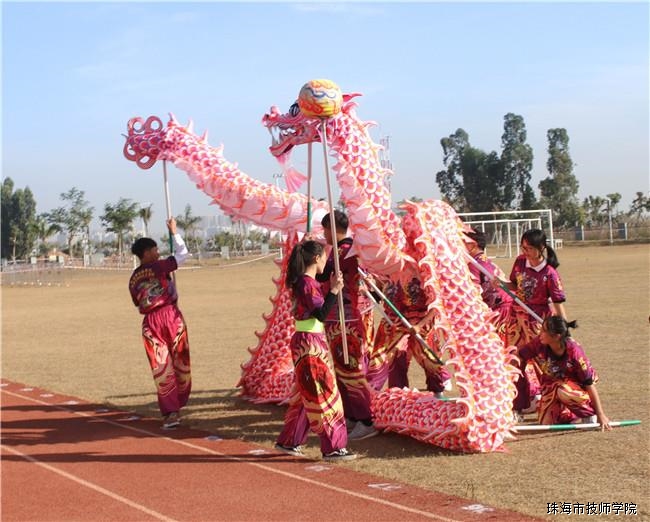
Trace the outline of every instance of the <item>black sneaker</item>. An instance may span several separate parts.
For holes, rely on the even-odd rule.
[[[286,446],[276,443],[275,445],[275,449],[286,454],[298,457],[304,456],[301,446]]]
[[[345,448],[343,448],[323,455],[323,460],[328,461],[348,461],[357,459],[357,454],[351,452]]]

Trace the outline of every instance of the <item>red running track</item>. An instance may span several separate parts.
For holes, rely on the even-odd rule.
[[[320,520],[353,521],[517,521],[536,520],[521,514],[506,511],[353,471],[344,466],[288,456],[242,440],[222,439],[216,435],[184,427],[171,431],[162,430],[158,419],[140,418],[129,413],[91,404],[79,399],[4,380],[1,384],[2,486],[1,518],[3,522],[21,521],[180,521],[316,521]]]

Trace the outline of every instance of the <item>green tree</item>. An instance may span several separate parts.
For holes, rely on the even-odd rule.
[[[502,147],[501,160],[504,172],[504,189],[503,202],[505,208],[517,208],[525,210],[534,208],[536,201],[534,192],[530,184],[533,161],[533,154],[532,147],[526,143],[527,134],[523,117],[509,112],[504,117],[504,132],[502,136]]]
[[[603,224],[607,221],[607,201],[604,197],[590,195],[582,201],[582,214],[583,218],[580,222],[589,226],[599,226]]]
[[[459,127],[454,134],[440,140],[443,151],[443,163],[447,169],[439,171],[436,175],[436,182],[440,190],[443,199],[458,211],[463,211],[466,206],[464,194],[464,190],[462,166],[462,161],[465,150],[469,145],[469,138],[467,133]]]
[[[634,200],[633,200],[628,213],[629,216],[634,217],[638,220],[642,218],[644,214],[650,212],[650,195],[646,196],[643,192],[638,191]]]
[[[139,210],[139,216],[142,220],[144,225],[144,234],[147,238],[149,234],[148,229],[148,225],[151,219],[152,215],[152,203],[147,206],[141,207]]]
[[[35,224],[36,218],[36,203],[30,188],[14,190],[14,181],[10,178],[4,178],[1,193],[2,230],[1,254],[3,258],[26,259],[33,250],[36,240]]]
[[[550,175],[539,183],[541,197],[540,202],[542,207],[551,209],[553,213],[554,224],[560,228],[571,226],[580,221],[580,209],[577,197],[579,186],[578,180],[573,174],[573,164],[569,152],[569,138],[565,128],[557,128],[547,130],[548,152],[547,169]]]
[[[104,213],[100,218],[107,231],[115,233],[118,241],[118,252],[120,259],[122,259],[123,251],[124,237],[128,231],[132,229],[134,220],[139,216],[139,205],[126,198],[120,198],[116,204],[105,204],[104,209]]]
[[[63,206],[54,209],[50,212],[44,215],[48,222],[66,233],[66,237],[67,247],[69,255],[73,256],[73,245],[76,239],[80,237],[88,238],[89,229],[89,225],[92,220],[94,208],[89,206],[85,198],[85,192],[73,187],[67,192],[60,194],[60,199],[64,202]]]
[[[506,206],[506,191],[503,165],[496,152],[487,153],[470,145],[467,133],[462,129],[458,129],[455,133],[441,140],[441,145],[443,149],[443,161],[447,169],[436,173],[436,181],[440,189],[443,199],[460,212],[475,212],[501,210]]]
[[[55,224],[50,224],[47,219],[47,214],[38,214],[34,223],[34,228],[38,244],[39,252],[42,256],[47,253],[47,247],[46,243],[49,238],[56,233],[61,232],[60,226]]]
[[[618,209],[618,202],[619,204],[623,196],[619,193],[610,193],[612,194],[607,194],[606,197],[609,201],[611,206],[612,216],[616,216],[619,214]]]
[[[201,221],[201,216],[193,216],[191,206],[187,204],[182,215],[176,216],[177,227],[183,230],[188,247],[190,250],[194,246],[195,251],[200,257],[200,242],[196,234],[198,229],[198,225]]]

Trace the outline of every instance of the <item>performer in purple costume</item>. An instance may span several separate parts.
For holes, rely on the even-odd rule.
[[[539,229],[531,229],[523,233],[521,240],[522,253],[514,262],[508,285],[527,306],[543,319],[552,315],[556,315],[566,319],[564,304],[566,297],[557,269],[559,262],[554,249],[547,245],[546,233]],[[533,340],[541,332],[541,324],[526,311],[515,302],[513,306],[508,332],[509,336],[507,344],[521,346]],[[522,365],[521,369],[526,375],[529,390],[527,394],[518,393],[513,406],[519,415],[531,409],[531,400],[539,394],[538,375],[529,367]]]
[[[568,323],[560,316],[550,316],[545,320],[539,337],[518,349],[519,356],[523,362],[530,361],[540,376],[541,398],[538,414],[539,424],[561,424],[579,422],[594,422],[594,414],[601,425],[601,430],[611,429],[608,418],[604,413],[595,384],[597,376],[582,348],[569,334],[569,328],[576,328],[575,321]],[[526,385],[522,376],[516,385],[525,393]]]
[[[339,255],[339,265],[344,281],[343,293],[344,313],[348,358],[348,364],[344,362],[341,327],[338,310],[338,302],[333,306],[325,322],[325,331],[334,361],[334,366],[343,403],[350,440],[362,440],[376,435],[380,432],[374,428],[370,406],[373,390],[367,381],[368,343],[373,334],[373,314],[362,312],[372,308],[369,298],[362,293],[361,288],[364,284],[359,274],[357,257],[349,254],[353,243],[353,239],[347,236],[348,218],[344,212],[335,209],[334,214],[337,247],[330,252],[323,273],[316,276],[317,281],[322,282],[326,292],[328,286],[327,282],[334,271],[334,255]],[[327,243],[333,245],[329,212],[321,221]]]
[[[150,238],[139,238],[132,245],[132,253],[140,259],[140,266],[135,269],[129,281],[129,289],[133,302],[143,316],[142,329],[143,341],[157,390],[159,408],[164,418],[163,428],[170,429],[177,427],[180,422],[180,409],[187,404],[191,389],[190,354],[187,329],[183,316],[177,305],[178,294],[171,274],[190,255],[176,228],[176,221],[172,218],[166,222],[174,243],[174,255],[161,261],[156,242]]]
[[[327,259],[322,244],[311,240],[295,245],[288,262],[286,284],[292,293],[294,303],[293,314],[296,321],[296,330],[292,337],[290,345],[295,371],[294,384],[285,418],[285,425],[277,440],[276,449],[285,453],[296,456],[303,455],[301,446],[306,443],[310,428],[320,439],[323,460],[353,460],[357,455],[346,450],[347,434],[342,402],[325,334],[324,321],[336,300],[336,295],[343,287],[342,274],[333,275],[330,281],[330,290],[324,298],[319,284],[315,278],[317,274],[322,273]]]
[[[490,309],[496,312],[493,322],[499,336],[506,344],[509,340],[508,329],[510,325],[510,318],[512,311],[513,298],[500,287],[493,285],[491,280],[473,264],[469,263],[469,270],[473,280],[481,289],[481,297]],[[487,242],[484,232],[473,229],[471,232],[466,232],[465,244],[469,254],[488,272],[499,279],[505,279],[505,275],[498,266],[488,259],[485,250]]]

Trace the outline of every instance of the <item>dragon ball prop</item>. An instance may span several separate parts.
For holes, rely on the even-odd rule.
[[[309,81],[301,88],[298,99],[298,105],[303,115],[307,117],[314,117],[325,118],[333,116],[337,114],[341,111],[342,103],[342,92],[336,83],[326,79],[318,79]]]

